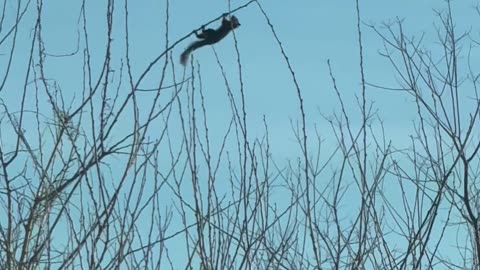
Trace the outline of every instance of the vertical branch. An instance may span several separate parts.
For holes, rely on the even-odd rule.
[[[358,39],[361,81],[362,93],[361,91],[362,101],[361,109],[362,113],[362,150],[363,156],[359,165],[361,181],[361,198],[360,219],[359,224],[360,228],[357,253],[352,268],[354,269],[358,268],[362,265],[364,260],[362,250],[366,244],[368,216],[367,196],[369,193],[368,184],[366,179],[367,177],[367,122],[366,94],[365,75],[364,70],[363,55],[362,34],[360,25],[361,23],[361,18],[359,0],[356,0],[357,29]]]
[[[255,1],[267,22],[276,41],[281,51],[282,56],[286,62],[287,66],[295,86],[299,103],[301,116],[302,126],[302,146],[304,167],[304,177],[306,188],[306,194],[307,205],[305,210],[308,226],[309,235],[311,242],[315,258],[317,265],[321,266],[321,261],[319,251],[315,237],[312,218],[312,212],[311,212],[314,208],[311,202],[310,195],[309,165],[307,145],[306,118],[303,99],[300,87],[288,57],[285,52],[282,44],[276,33],[276,32],[268,16],[258,1]]]

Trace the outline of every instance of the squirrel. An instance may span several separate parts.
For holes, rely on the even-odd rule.
[[[197,49],[206,45],[210,45],[214,44],[218,42],[227,36],[229,32],[236,28],[240,26],[238,19],[232,15],[229,20],[225,14],[224,14],[220,28],[214,29],[205,29],[204,25],[201,29],[202,31],[200,34],[195,31],[196,38],[200,39],[190,44],[181,55],[180,60],[181,64],[185,65],[188,59],[190,53]]]

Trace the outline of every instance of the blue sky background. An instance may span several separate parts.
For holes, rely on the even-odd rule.
[[[326,150],[332,150],[335,143],[330,126],[322,115],[330,116],[340,110],[328,71],[327,60],[330,59],[337,83],[352,118],[352,126],[358,130],[361,118],[356,99],[361,94],[357,27],[354,1],[306,1],[262,1],[263,6],[270,18],[290,60],[300,85],[305,102],[308,133],[312,138],[316,128],[326,140]],[[300,150],[290,124],[300,120],[298,98],[291,77],[280,51],[264,18],[256,5],[252,5],[235,13],[242,25],[235,32],[241,59],[250,139],[263,136],[264,132],[263,118],[267,119],[273,156],[281,163],[299,156]],[[405,32],[414,36],[425,34],[424,45],[434,51],[440,49],[434,29],[440,24],[433,10],[446,9],[445,1],[405,0],[370,0],[360,2],[360,10],[363,23],[377,25],[381,30],[383,22],[394,22],[397,18],[405,20],[404,27]],[[134,82],[149,63],[165,50],[165,1],[142,0],[138,1],[129,0],[129,15],[130,55]],[[410,96],[404,93],[390,92],[367,87],[368,102],[373,102],[385,127],[387,141],[391,140],[397,148],[407,147],[414,131],[413,121],[416,116],[416,108]],[[213,142],[218,142],[222,137],[231,118],[231,111],[221,74],[211,47],[205,47],[194,52],[193,58],[200,63],[203,88],[210,125],[209,130]],[[47,54],[69,54],[76,50],[80,5],[79,1],[50,0],[44,2],[43,35]],[[170,44],[228,10],[228,2],[217,0],[206,1],[172,0],[170,4],[169,39]],[[367,82],[388,87],[398,87],[397,79],[390,64],[378,52],[383,50],[382,39],[372,30],[362,23],[365,76]],[[68,107],[74,98],[78,104],[81,91],[82,73],[82,53],[64,58],[48,58],[45,71],[56,79]],[[86,10],[94,79],[97,80],[105,49],[105,1],[87,1]],[[28,59],[27,51],[32,37],[35,9],[31,8],[19,33],[19,41],[16,50],[25,52],[25,60],[15,62],[6,89],[0,94],[4,100],[19,101],[17,85],[24,77],[25,63]],[[232,85],[232,90],[237,96],[239,91],[238,74],[233,37],[229,36],[214,47]],[[453,2],[453,11],[459,31],[468,30],[480,20],[474,8],[478,1],[467,1]],[[123,3],[119,2],[115,7],[118,11],[114,24],[114,55],[119,55],[123,47]],[[172,50],[177,81],[181,79],[184,69],[178,62],[181,51],[195,38],[191,36]],[[158,86],[162,65],[157,65],[141,84],[139,88],[154,88]],[[120,80],[120,57],[114,57],[112,62],[117,64],[112,80]],[[124,116],[125,130],[116,130],[120,134],[129,130],[132,126],[129,116]],[[151,104],[151,97],[139,94],[139,103]],[[232,9],[248,1],[231,1]],[[8,0],[7,9],[15,10],[16,3]],[[162,125],[158,123],[151,128],[152,136]],[[166,77],[170,79],[163,85],[173,85],[172,75]],[[0,72],[5,59],[0,54]],[[33,99],[28,99],[27,104],[34,106]],[[479,37],[479,33],[472,31],[472,37]],[[217,28],[218,21],[208,27]],[[15,14],[6,12],[11,20]],[[172,88],[164,91],[170,96]],[[213,144],[213,149],[218,149],[219,144]],[[185,72],[191,72],[189,64]],[[25,121],[34,121],[33,117]]]
[[[355,2],[319,1],[264,1],[263,5],[269,16],[292,64],[306,102],[308,127],[313,129],[315,124],[322,126],[326,124],[318,112],[328,116],[339,109],[328,73],[327,59],[330,59],[341,92],[347,104],[353,104],[360,90],[359,58],[355,8]],[[243,70],[248,120],[253,130],[263,128],[262,120],[265,115],[272,133],[279,135],[272,138],[274,144],[297,146],[291,131],[289,119],[298,120],[298,102],[291,78],[279,49],[259,9],[254,4],[235,13],[242,25],[236,32]],[[130,54],[134,81],[148,64],[163,51],[165,44],[165,5],[163,1],[129,1]],[[425,34],[424,43],[431,49],[439,48],[434,30],[437,19],[433,11],[445,9],[444,1],[388,1],[374,0],[360,3],[362,22],[379,26],[384,22],[394,22],[397,18],[405,20],[404,28],[406,33],[417,36]],[[43,32],[47,52],[53,54],[68,54],[76,50],[80,2],[53,0],[44,3]],[[178,0],[170,2],[170,22],[169,37],[170,44],[229,9],[225,1],[209,1],[208,5],[195,1]],[[409,133],[414,115],[414,109],[405,94],[388,92],[368,87],[368,100],[374,102],[392,139],[401,141]],[[214,57],[212,49],[207,47],[195,52],[194,56],[201,66],[208,110],[221,128],[230,120],[229,114],[222,113],[229,110],[228,100],[223,89],[224,83]],[[377,53],[383,48],[381,38],[369,28],[362,24],[366,82],[391,87],[398,86],[391,65]],[[87,1],[87,18],[93,67],[92,74],[99,74],[97,69],[103,60],[105,38],[105,3],[101,1]],[[48,70],[55,74],[65,96],[72,94],[81,79],[81,53],[74,57],[47,59]],[[471,24],[478,20],[474,8],[476,1],[455,1],[453,10],[458,28],[468,30]],[[225,41],[214,46],[222,60],[229,78],[236,78],[236,63],[233,39],[230,35]],[[193,40],[193,36],[174,49],[173,56],[176,61],[183,49]],[[140,87],[153,88],[159,83],[151,74]],[[31,39],[32,30],[25,27],[20,32],[21,38],[26,41]],[[123,15],[116,18],[113,26],[124,27]],[[273,151],[280,151],[282,156],[289,157],[290,147],[283,150],[273,147]],[[30,42],[19,42],[18,50],[26,49]],[[123,3],[119,3],[115,7],[122,15]],[[7,2],[7,9],[15,10],[13,2]],[[236,1],[231,3],[232,8],[245,3]],[[176,72],[181,75],[182,67],[177,63]],[[123,40],[119,35],[117,46],[123,46]],[[350,106],[351,111],[358,111],[357,106]],[[32,7],[26,16],[34,14]],[[216,28],[218,21],[209,26]],[[120,59],[111,59],[119,64]],[[5,94],[15,95],[14,91]],[[164,82],[167,86],[173,82]]]

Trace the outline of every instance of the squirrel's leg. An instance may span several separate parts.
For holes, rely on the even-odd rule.
[[[200,34],[199,35],[198,30],[196,31],[195,32],[196,37],[200,39],[206,39],[208,36],[208,30],[205,29],[205,25],[202,25]]]

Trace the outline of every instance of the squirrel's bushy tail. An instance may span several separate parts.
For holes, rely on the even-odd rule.
[[[181,55],[180,58],[180,62],[182,65],[186,65],[187,62],[190,54],[193,51],[198,48],[208,44],[205,40],[201,40],[199,41],[193,42],[193,43],[189,45]]]
[[[188,61],[189,55],[191,52],[193,50],[189,48],[192,46],[190,46],[181,54],[180,59],[180,63],[185,66],[187,61]]]

